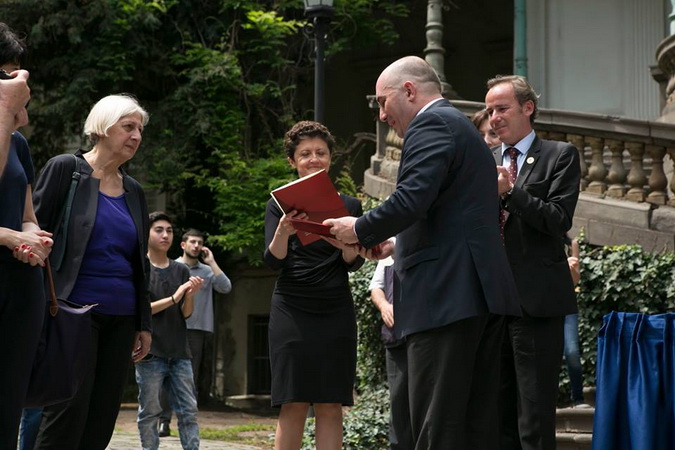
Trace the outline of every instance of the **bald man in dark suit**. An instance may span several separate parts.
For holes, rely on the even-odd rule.
[[[493,149],[498,169],[498,183],[503,211],[502,220],[504,243],[511,268],[518,288],[522,316],[507,319],[507,337],[504,341],[500,403],[501,425],[501,449],[555,449],[555,418],[558,388],[558,379],[564,342],[564,317],[577,311],[575,294],[562,238],[570,228],[579,193],[580,173],[579,153],[575,147],[567,143],[542,140],[537,137],[532,128],[537,112],[537,95],[524,77],[506,76],[489,80],[486,105],[491,125],[503,144]]]
[[[394,62],[383,71],[376,84],[376,95],[380,108],[380,117],[404,139],[396,190],[382,205],[359,218],[347,217],[324,221],[332,227],[332,232],[342,243],[362,245],[368,257],[383,258],[394,252],[394,245],[386,239],[396,234],[395,269],[401,285],[394,302],[397,337],[406,337],[409,403],[415,449],[495,449],[497,445],[497,404],[499,360],[505,315],[519,314],[516,291],[499,233],[498,218],[499,211],[496,169],[491,153],[470,121],[441,96],[441,83],[432,67],[419,57],[407,57]]]

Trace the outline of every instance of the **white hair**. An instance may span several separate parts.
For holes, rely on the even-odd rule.
[[[138,101],[130,95],[125,94],[107,96],[98,101],[92,108],[84,124],[84,133],[94,145],[97,142],[100,136],[108,136],[107,131],[123,117],[135,114],[140,114],[143,126],[146,125],[149,119],[149,115],[145,109],[139,105]]]

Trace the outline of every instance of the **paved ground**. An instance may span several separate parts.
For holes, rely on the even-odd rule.
[[[116,433],[116,432],[106,450],[138,450],[141,448],[139,439],[137,434]],[[200,450],[259,450],[259,447],[237,444],[233,444],[216,441],[201,440],[200,445]],[[165,450],[183,450],[179,438],[171,436],[162,438],[160,442],[160,449]]]
[[[276,425],[276,417],[267,414],[259,415],[231,409],[224,409],[220,411],[200,411],[198,417],[200,428],[212,428],[219,429],[252,423]],[[113,437],[107,450],[140,450],[140,443],[136,422],[137,405],[131,404],[123,404],[120,410]],[[260,447],[216,441],[202,440],[201,440],[200,450],[253,450],[266,449],[271,447]],[[160,438],[160,450],[182,450],[179,438],[174,436]],[[175,416],[171,425],[175,429]]]

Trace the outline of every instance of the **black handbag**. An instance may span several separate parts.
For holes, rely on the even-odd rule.
[[[30,408],[48,406],[70,400],[76,393],[88,369],[91,340],[91,310],[94,305],[80,306],[65,300],[56,299],[50,262],[46,260],[46,271],[51,298],[49,304],[30,377],[29,388],[23,406]]]

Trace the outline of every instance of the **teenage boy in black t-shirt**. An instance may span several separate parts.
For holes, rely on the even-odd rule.
[[[153,318],[152,346],[148,356],[136,364],[136,378],[139,388],[138,426],[143,449],[155,449],[159,448],[158,420],[161,410],[159,397],[163,385],[167,386],[170,403],[178,418],[178,427],[182,448],[191,450],[199,448],[199,431],[197,421],[197,404],[185,320],[192,314],[194,294],[201,288],[203,280],[199,277],[190,277],[187,267],[170,259],[167,253],[173,241],[173,228],[169,216],[162,212],[152,212],[149,217],[150,227],[148,256],[151,266],[149,289]]]

